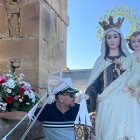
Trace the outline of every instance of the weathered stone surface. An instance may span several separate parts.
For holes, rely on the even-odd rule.
[[[64,69],[66,65],[66,60],[65,62],[66,58],[65,53],[66,52],[66,48],[58,45],[58,46],[53,47],[52,50],[52,54],[53,62],[56,67],[56,68],[60,68],[59,71],[60,69],[63,70]]]
[[[23,5],[21,5],[20,17],[21,15],[21,31],[20,35],[23,36],[39,36],[40,32],[39,30],[40,14],[40,3],[38,2],[32,2],[34,3],[29,3],[25,5],[21,6]]]
[[[63,18],[67,16],[67,0],[39,0],[6,0],[5,2],[3,1],[0,6],[2,7],[0,11],[0,15],[2,19],[0,23],[2,27],[0,34],[3,35],[0,41],[0,53],[1,51],[0,59],[0,63],[2,68],[7,64],[4,64],[8,62],[12,59],[20,59],[20,68],[15,71],[26,73],[24,74],[28,77],[27,79],[34,85],[39,88],[40,85],[42,88],[47,86],[47,78],[48,74],[56,70],[63,70],[66,65],[66,31],[67,25]],[[6,11],[3,10],[6,9]],[[45,80],[42,79],[45,78]]]
[[[7,30],[7,22],[6,24],[7,20],[7,16],[4,8],[4,5],[0,5],[0,37],[2,37],[6,36]]]
[[[63,22],[66,22],[64,23],[68,25],[69,21],[68,22],[67,9],[67,0],[41,0],[49,4],[52,8],[53,10],[54,8],[57,15],[58,16],[61,18]]]
[[[39,76],[38,70],[32,71],[27,70],[23,70],[24,72],[24,76],[25,74],[24,80],[29,82],[30,84],[31,82],[32,87],[37,91],[38,91],[39,85],[39,79],[38,74]]]
[[[39,67],[39,63],[38,59],[28,58],[30,59],[21,59],[20,62],[20,69],[24,71],[25,70],[29,71],[33,71],[38,70]]]
[[[40,34],[41,38],[45,39],[46,40],[51,41],[52,35],[53,37],[54,30],[54,26],[53,15],[51,13],[52,9],[51,11],[50,7],[43,2],[41,3],[40,16]]]
[[[19,5],[15,4],[14,5],[10,4],[6,4],[7,12],[10,13],[19,13],[20,12],[20,8]]]
[[[6,67],[6,66],[10,65],[10,64],[9,60],[5,59],[6,60],[0,60],[0,75]]]
[[[13,5],[13,4],[17,4],[17,2],[21,1],[19,0],[6,0],[4,1],[7,5],[7,3]]]
[[[20,13],[12,13],[10,14],[9,12],[8,17],[8,27],[9,35],[10,37],[19,36],[20,32]]]
[[[50,73],[51,73],[56,70],[54,65],[52,65],[46,62],[47,61],[40,60],[39,67],[39,76],[40,74],[39,79],[39,87],[45,89],[47,89],[48,79],[49,72]]]
[[[31,58],[35,58],[35,59],[39,58],[39,51],[38,47],[39,47],[38,39],[30,38],[32,39],[26,38],[28,39],[20,39],[12,40],[14,39],[8,40],[10,39],[4,40],[0,40],[0,57],[1,61],[3,59],[18,58],[22,59],[25,58],[23,59]]]

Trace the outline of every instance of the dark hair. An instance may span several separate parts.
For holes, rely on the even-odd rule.
[[[59,95],[61,94],[56,94],[55,97],[55,99],[58,99],[58,95]]]
[[[105,50],[105,54],[104,58],[106,61],[106,59],[109,55],[109,47],[106,40],[107,33],[105,36],[105,45],[106,49]],[[119,51],[120,55],[125,56],[126,57],[125,53],[122,51],[121,46],[121,41],[122,39],[120,33],[116,32],[118,33],[120,38]]]
[[[132,46],[131,42],[132,44],[131,39],[132,37],[136,37],[136,36],[140,35],[140,31],[136,31],[133,33],[132,34],[130,37],[130,39],[128,39],[128,45],[130,49],[134,51],[134,48],[133,50]]]
[[[59,93],[55,94],[55,99],[58,99],[58,96],[62,94],[61,92],[57,92]]]

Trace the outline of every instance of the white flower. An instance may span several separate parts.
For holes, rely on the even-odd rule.
[[[24,93],[24,95],[28,95],[29,97],[29,92],[26,90]]]
[[[20,73],[20,77],[24,77],[24,74],[22,73]]]
[[[21,81],[23,79],[24,75],[22,72],[20,75],[19,73],[18,81]]]
[[[31,90],[27,90],[23,93],[26,95],[28,95],[29,99],[32,99],[33,104],[36,100],[34,92]]]
[[[14,80],[11,78],[10,79],[9,78],[5,84],[5,86],[6,86],[13,89],[15,86],[16,85]]]
[[[12,77],[12,75],[8,73],[5,75],[8,77]]]
[[[28,102],[24,104],[29,105],[31,104]]]
[[[24,89],[29,90],[31,89],[31,85],[28,83],[24,81],[22,81],[23,87]]]
[[[20,97],[19,102],[23,102],[23,99],[21,98]]]
[[[36,99],[34,97],[32,100],[32,103],[35,103]]]
[[[6,83],[2,83],[2,86],[6,86]]]
[[[0,102],[0,110],[1,110],[5,111],[6,109],[7,103]]]
[[[11,89],[8,88],[6,91],[8,92],[6,93],[11,93],[12,92]]]
[[[29,83],[25,82],[24,85],[26,87],[31,87],[31,85]]]

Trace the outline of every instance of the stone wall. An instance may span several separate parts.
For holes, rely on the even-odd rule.
[[[18,61],[19,67],[14,70],[17,72],[23,72],[25,76],[25,79],[31,83],[34,88],[38,89],[43,89],[47,87],[47,82],[48,74],[54,71],[58,70],[62,70],[66,65],[66,53],[67,31],[68,20],[67,11],[67,0],[0,0],[0,59],[0,70],[4,69],[7,64],[11,65],[14,62]]]

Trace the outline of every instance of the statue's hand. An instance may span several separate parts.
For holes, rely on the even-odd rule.
[[[81,93],[77,94],[75,99],[75,103],[80,103],[82,101],[80,100],[87,99],[85,100],[89,99],[89,96],[84,93]]]

